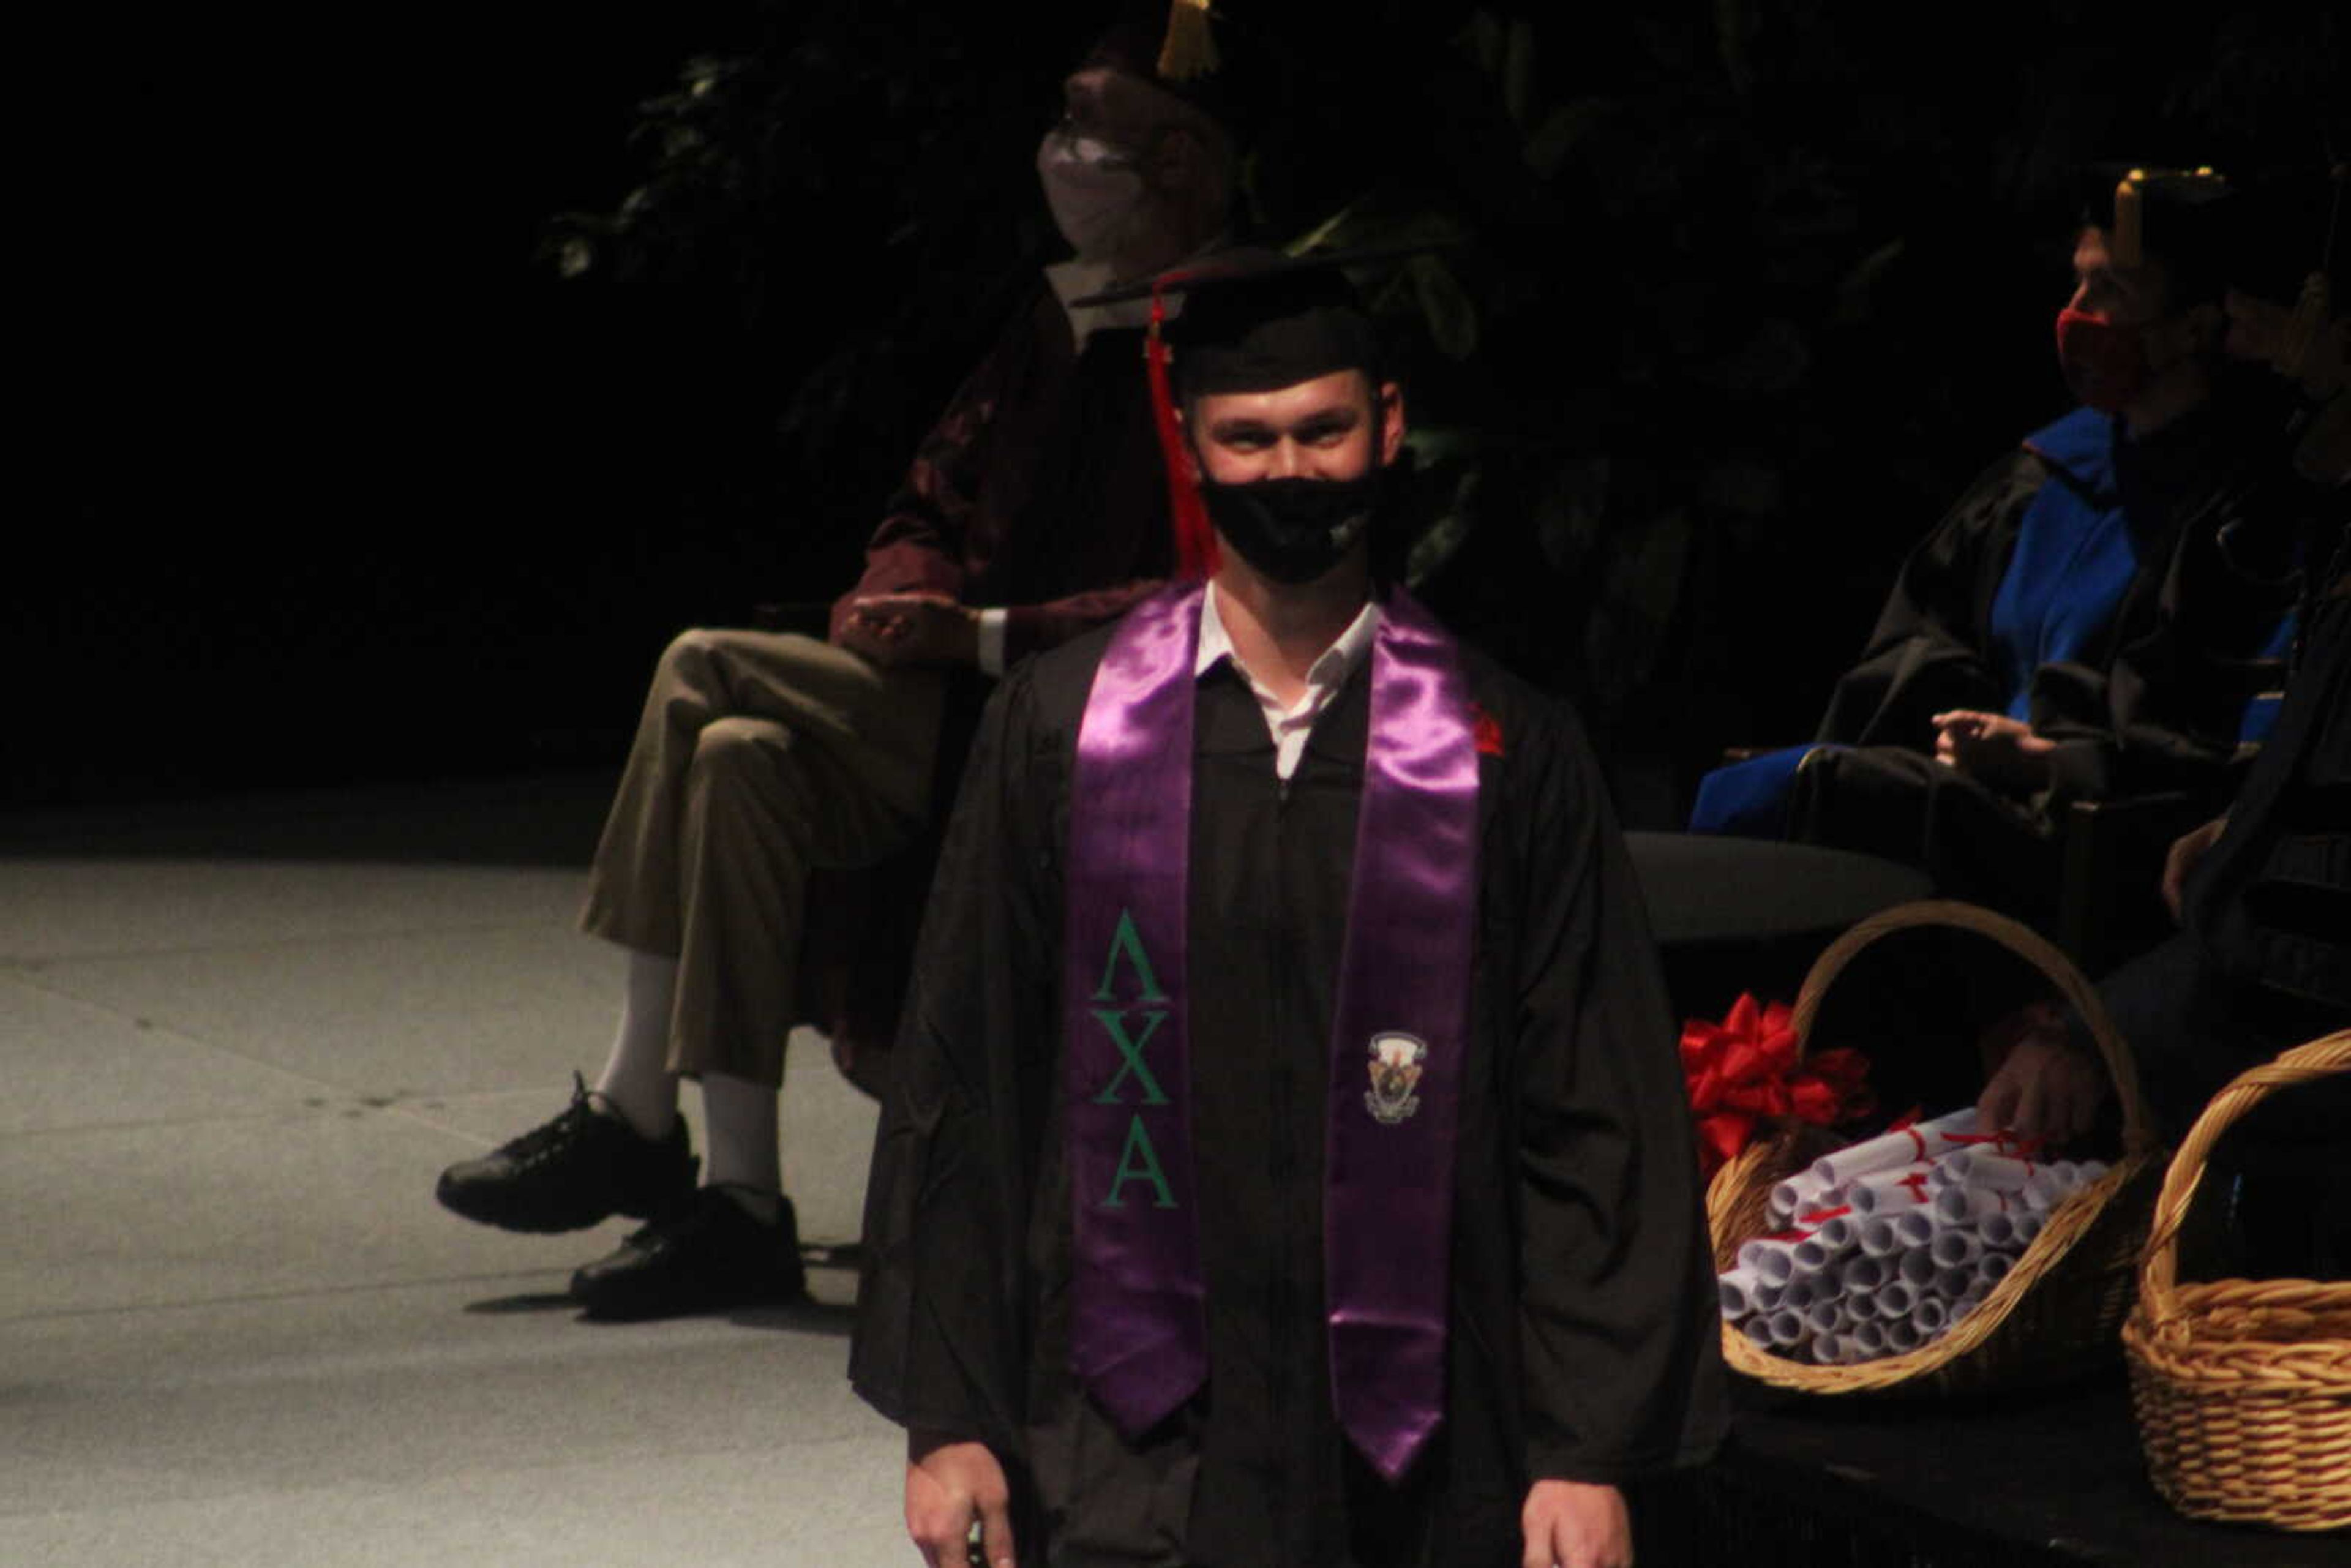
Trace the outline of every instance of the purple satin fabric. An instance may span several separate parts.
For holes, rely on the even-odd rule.
[[[1071,1354],[1073,1371],[1123,1431],[1134,1437],[1178,1407],[1207,1378],[1206,1332],[1192,1173],[1184,1008],[1196,651],[1203,583],[1149,598],[1120,623],[1095,674],[1078,742],[1068,855],[1064,978],[1065,1104],[1075,1252]],[[1175,1207],[1161,1207],[1156,1183],[1118,1179],[1134,1162],[1132,1140],[1142,1127]],[[1102,1012],[1113,1009],[1141,1051],[1164,1103],[1154,1103]],[[1147,999],[1141,973],[1119,943],[1121,918],[1129,915],[1163,1001]],[[1164,1009],[1169,1015],[1154,1027],[1148,1014]],[[1113,996],[1098,998],[1107,976]]]
[[[1372,653],[1370,734],[1332,1050],[1325,1209],[1327,1302],[1333,1407],[1350,1438],[1389,1479],[1403,1475],[1442,1419],[1455,1132],[1474,936],[1478,767],[1468,695],[1455,643],[1419,606],[1399,590],[1388,596]],[[1176,1409],[1206,1381],[1207,1366],[1188,1113],[1184,997],[1196,650],[1202,585],[1148,600],[1120,624],[1098,670],[1081,727],[1071,829],[1064,990],[1065,1094],[1074,1228],[1072,1369],[1122,1430],[1135,1437]],[[1380,1049],[1396,1059],[1375,1071]]]
[[[1468,687],[1456,644],[1418,604],[1399,590],[1388,596],[1373,653],[1370,735],[1333,1032],[1326,1161],[1325,1251],[1332,1398],[1339,1423],[1372,1464],[1392,1481],[1405,1471],[1442,1419],[1457,1109],[1466,1041],[1476,911],[1479,767]],[[1400,1099],[1392,1077],[1384,1098],[1374,1071],[1374,1041],[1384,1038],[1424,1047],[1408,1095],[1417,1106],[1389,1121]]]

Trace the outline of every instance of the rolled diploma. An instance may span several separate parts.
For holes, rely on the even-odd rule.
[[[1847,1202],[1861,1215],[1875,1215],[1902,1210],[1928,1201],[1928,1181],[1913,1179],[1904,1171],[1897,1170],[1855,1179],[1846,1187]],[[1917,1175],[1923,1176],[1927,1174],[1923,1166]]]
[[[1841,1279],[1847,1294],[1876,1290],[1886,1277],[1886,1269],[1877,1258],[1865,1255],[1846,1260],[1842,1266]]]
[[[1935,1211],[1938,1218],[1955,1226],[1973,1225],[1988,1214],[2005,1210],[2011,1206],[2006,1194],[1980,1186],[1947,1186],[1935,1197]]]
[[[1884,1332],[1889,1351],[1895,1354],[1902,1354],[1917,1348],[1923,1342],[1923,1335],[1916,1324],[1907,1317],[1892,1317],[1885,1323]]]
[[[1881,1286],[1875,1294],[1876,1316],[1891,1321],[1908,1318],[1915,1310],[1917,1302],[1916,1292],[1908,1283],[1896,1278]]]
[[[2020,1249],[2029,1247],[2041,1232],[2045,1223],[2043,1215],[2027,1212],[2013,1217],[2012,1228]]]
[[[1719,1294],[1722,1314],[1729,1318],[1743,1318],[1755,1310],[1751,1293],[1761,1281],[1755,1270],[1740,1266],[1718,1277]]]
[[[1936,1208],[1930,1206],[1906,1210],[1893,1218],[1891,1222],[1897,1240],[1904,1248],[1923,1249],[1928,1246],[1943,1224]]]
[[[1740,1325],[1741,1331],[1751,1343],[1761,1347],[1770,1348],[1772,1343],[1769,1315],[1758,1314],[1745,1319]]]
[[[1818,1207],[1832,1185],[1817,1177],[1815,1166],[1775,1184],[1768,1198],[1768,1206],[1776,1219],[1785,1220],[1809,1208]]]
[[[1852,1321],[1852,1315],[1844,1303],[1836,1299],[1815,1301],[1805,1312],[1806,1326],[1816,1335],[1833,1335],[1846,1331]]]
[[[1819,1272],[1831,1265],[1851,1249],[1849,1245],[1844,1248],[1836,1248],[1826,1244],[1823,1238],[1816,1234],[1797,1243],[1791,1250],[1792,1281]]]
[[[1963,1297],[1973,1282],[1975,1275],[1972,1265],[1939,1265],[1932,1286],[1934,1293],[1949,1301],[1955,1301]]]
[[[1859,1250],[1865,1257],[1880,1258],[1895,1253],[1902,1245],[1898,1230],[1893,1221],[1882,1217],[1873,1217],[1861,1227]]]
[[[1965,1228],[1949,1228],[1937,1236],[1931,1245],[1931,1255],[1935,1262],[1946,1268],[1973,1266],[1983,1254],[1982,1244],[1975,1233]]]
[[[1792,1310],[1782,1310],[1770,1315],[1767,1321],[1770,1343],[1775,1347],[1787,1347],[1800,1343],[1806,1337],[1802,1314]]]
[[[2012,1270],[2014,1260],[2009,1254],[1997,1252],[1986,1252],[1976,1261],[1976,1281],[1985,1294]]]
[[[2003,1213],[1994,1213],[1984,1217],[1978,1224],[1978,1232],[1984,1245],[1989,1249],[2003,1250],[2012,1249],[2019,1245],[2015,1239],[2015,1222],[2010,1215]]]
[[[1834,1151],[1816,1161],[1809,1172],[1825,1189],[1864,1176],[1913,1164],[1949,1146],[1943,1134],[1972,1134],[1976,1124],[1974,1107],[1965,1107],[1949,1114]]]
[[[1896,1268],[1896,1276],[1917,1291],[1924,1291],[1931,1288],[1938,1270],[1928,1246],[1914,1246],[1907,1249],[1898,1254]]]
[[[1949,1315],[1949,1309],[1943,1301],[1931,1294],[1919,1299],[1911,1319],[1923,1333],[1929,1334],[1938,1333],[1948,1325]]]
[[[1884,1326],[1874,1321],[1864,1321],[1856,1324],[1851,1336],[1853,1343],[1864,1359],[1872,1359],[1883,1354],[1888,1346]]]
[[[1765,1282],[1784,1285],[1794,1270],[1792,1255],[1793,1241],[1756,1239],[1741,1244],[1736,1256],[1739,1267],[1750,1270]]]
[[[2028,1207],[2037,1214],[2055,1209],[2068,1197],[2089,1183],[2078,1167],[2068,1169],[2053,1166],[2039,1171],[2023,1190],[2022,1196]]]
[[[1964,1148],[1943,1156],[1937,1164],[1937,1169],[1948,1173],[1948,1185],[2013,1193],[2023,1191],[2029,1182],[2044,1169],[2024,1159]]]

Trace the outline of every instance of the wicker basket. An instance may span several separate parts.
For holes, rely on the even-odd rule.
[[[1802,1051],[1828,990],[1856,956],[1891,933],[1921,926],[1948,927],[1983,935],[2038,967],[2087,1023],[2115,1084],[2123,1116],[2123,1155],[2106,1174],[2066,1197],[2010,1271],[1973,1311],[1940,1336],[1914,1351],[1849,1364],[1813,1365],[1775,1355],[1724,1325],[1723,1354],[1735,1370],[1761,1383],[1810,1394],[1961,1394],[2064,1381],[2116,1355],[2117,1332],[2130,1302],[2140,1242],[2147,1232],[2159,1167],[2133,1061],[2089,982],[2056,947],[2012,920],[1970,904],[1925,900],[1887,909],[1855,925],[1825,950],[1802,982],[1792,1021]],[[1795,1124],[1757,1140],[1717,1172],[1708,1189],[1707,1205],[1718,1270],[1730,1268],[1740,1242],[1771,1229],[1766,1211],[1771,1189],[1840,1142],[1821,1130]]]
[[[2142,1266],[2140,1301],[2123,1331],[2142,1443],[2154,1484],[2176,1510],[2196,1518],[2262,1522],[2291,1531],[2351,1527],[2351,1284],[2290,1280],[2176,1283],[2177,1233],[2196,1193],[2210,1150],[2220,1133],[2275,1089],[2351,1070],[2351,1030],[2314,1040],[2235,1079],[2200,1114],[2165,1176]]]

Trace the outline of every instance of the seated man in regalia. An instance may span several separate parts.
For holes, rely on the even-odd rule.
[[[2221,799],[2250,709],[2290,634],[2292,587],[2262,554],[2291,530],[2272,514],[2307,499],[2277,474],[2279,406],[2261,376],[2232,368],[2221,354],[2224,292],[2243,262],[2245,199],[2211,171],[2095,172],[2074,253],[2074,289],[2055,319],[2059,365],[2079,405],[1991,465],[1905,561],[1860,661],[1837,681],[1814,741],[1718,768],[1701,782],[1691,828],[1854,848],[1924,866],[1944,892],[2047,923],[2058,878],[2053,829],[2071,802],[2173,789]]]

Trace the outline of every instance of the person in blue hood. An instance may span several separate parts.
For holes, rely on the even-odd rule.
[[[2055,320],[2059,364],[2079,405],[1991,465],[1905,561],[1860,661],[1838,679],[1814,741],[1714,770],[1701,783],[1691,828],[1861,849],[1924,866],[1942,891],[2048,924],[2059,878],[2053,827],[2071,802],[2172,789],[2219,800],[2257,694],[2290,637],[2292,565],[2263,559],[2294,531],[2276,513],[2302,504],[2275,482],[2277,412],[2262,386],[2236,386],[2221,357],[2223,302],[2245,226],[2239,193],[2211,171],[2097,172],[2074,253],[2074,289]]]

